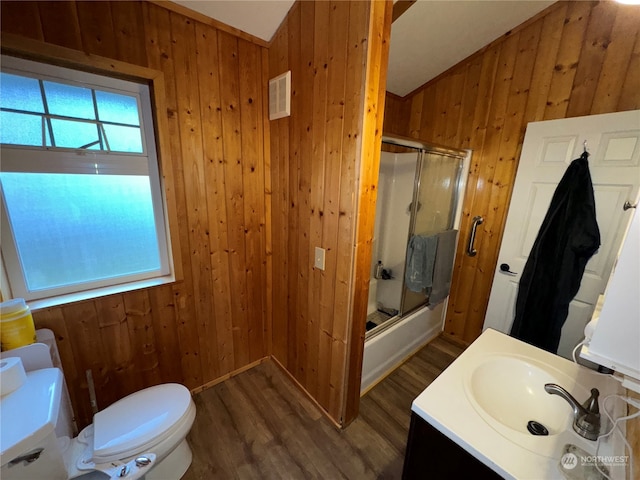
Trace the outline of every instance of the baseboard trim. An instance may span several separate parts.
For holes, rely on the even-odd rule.
[[[270,357],[266,356],[231,372],[190,390],[191,394],[194,395],[208,389],[225,381],[237,375],[253,368],[257,366],[270,359]]]
[[[322,415],[330,421],[332,425],[338,429],[343,429],[344,427],[329,415],[329,414],[307,390],[302,385],[279,361],[275,356],[266,356],[262,358],[244,366],[231,372],[190,390],[190,394],[194,395],[200,393],[225,381],[235,376],[251,369],[267,361],[272,361],[288,378],[296,387],[318,410]]]
[[[323,415],[326,418],[338,429],[342,429],[345,427],[331,417],[329,414],[318,402],[302,385],[279,361],[276,357],[272,356],[271,355],[271,359],[274,363],[290,380],[299,390],[302,394],[306,396],[318,409]]]

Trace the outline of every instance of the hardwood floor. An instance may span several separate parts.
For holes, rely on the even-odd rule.
[[[189,437],[194,455],[193,463],[182,480],[229,478],[254,479],[392,479],[401,477],[404,454],[410,419],[410,402],[462,352],[463,348],[442,337],[438,337],[361,399],[360,416],[344,430],[337,430],[273,363],[269,361],[196,395],[197,416]]]

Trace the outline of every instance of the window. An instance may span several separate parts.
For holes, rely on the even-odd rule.
[[[9,57],[2,57],[2,70],[0,74],[0,137],[2,160],[0,172],[2,226],[0,234],[2,254],[12,296],[35,300],[85,292],[85,297],[107,293],[141,287],[141,282],[172,280],[168,238],[155,145],[149,89],[146,85]]]

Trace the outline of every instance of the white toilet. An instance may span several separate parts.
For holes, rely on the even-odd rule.
[[[192,460],[192,454],[186,438],[195,418],[195,406],[188,389],[180,384],[162,384],[136,392],[118,401],[95,415],[93,424],[87,427],[74,439],[67,435],[72,431],[72,418],[64,403],[66,393],[62,371],[57,368],[45,368],[27,372],[20,387],[2,396],[0,409],[2,437],[0,444],[2,465],[0,475],[3,480],[36,479],[66,480],[79,477],[83,480],[116,479],[178,480],[187,470]]]

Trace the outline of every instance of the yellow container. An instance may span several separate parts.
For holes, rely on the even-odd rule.
[[[33,319],[29,308],[26,304],[24,299],[19,298],[0,303],[0,346],[2,351],[10,350],[36,342],[36,337]]]

